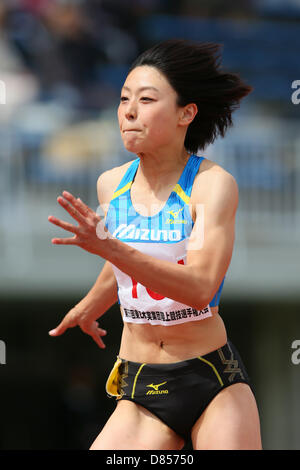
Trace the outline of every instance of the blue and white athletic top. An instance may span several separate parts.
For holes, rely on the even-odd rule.
[[[140,158],[135,159],[129,167],[115,191],[106,214],[105,225],[112,236],[140,251],[151,256],[159,259],[181,264],[185,264],[188,240],[194,224],[189,209],[189,202],[194,180],[202,161],[206,157],[191,155],[179,179],[162,210],[152,217],[142,216],[134,208],[131,199],[130,189],[133,182],[140,162]],[[169,326],[191,321],[197,321],[212,316],[211,307],[218,305],[225,278],[223,278],[222,282],[210,303],[200,311],[155,292],[142,285],[112,264],[118,286],[118,298],[124,322]]]

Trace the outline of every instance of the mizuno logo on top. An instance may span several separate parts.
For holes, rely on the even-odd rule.
[[[120,224],[113,233],[113,237],[121,239],[130,239],[150,241],[179,241],[181,238],[181,231],[177,230],[152,229],[140,228],[137,227],[133,224],[127,225],[125,224]]]

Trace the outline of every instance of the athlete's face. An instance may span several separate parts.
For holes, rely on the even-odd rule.
[[[118,117],[121,135],[125,148],[129,151],[134,153],[155,151],[155,149],[168,146],[173,141],[179,129],[178,124],[180,117],[180,112],[181,108],[177,106],[177,94],[164,76],[156,68],[148,66],[139,66],[132,70],[127,77],[121,92],[121,99],[118,111]]]

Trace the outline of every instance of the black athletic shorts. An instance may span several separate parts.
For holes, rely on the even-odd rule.
[[[179,362],[158,364],[150,363],[138,363],[118,358],[110,375],[110,384],[114,383],[116,392],[114,395],[117,400],[129,400],[141,405],[156,416],[187,441],[190,437],[192,427],[210,402],[224,388],[238,382],[246,383],[253,389],[248,375],[237,350],[229,340],[226,345],[208,354]],[[109,391],[110,387],[105,387],[109,396],[113,396]]]

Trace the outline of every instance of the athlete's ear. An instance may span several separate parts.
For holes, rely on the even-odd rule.
[[[187,126],[188,125],[192,122],[196,115],[198,111],[197,105],[194,103],[190,103],[182,108],[179,121],[179,125],[183,126]]]

